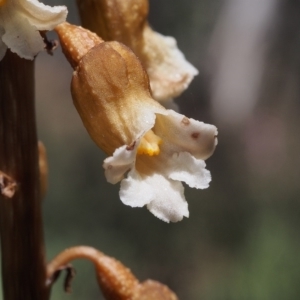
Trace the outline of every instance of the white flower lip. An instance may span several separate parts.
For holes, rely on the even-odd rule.
[[[66,20],[67,12],[67,8],[64,6],[57,6],[53,7],[45,5],[36,0],[4,0],[6,1],[0,8],[0,60],[3,58],[8,47],[13,52],[17,54],[22,58],[28,59],[32,60],[40,51],[44,49],[44,43],[39,31],[52,30],[57,25]]]
[[[143,129],[143,133],[151,128],[163,141],[160,147],[160,152],[158,156],[138,155],[137,152],[138,147],[143,134],[140,135],[131,146],[123,146],[115,150],[112,156],[105,159],[103,166],[107,180],[111,183],[116,183],[122,180],[120,192],[120,198],[123,203],[132,207],[141,207],[147,205],[147,208],[157,217],[166,222],[177,222],[189,216],[188,205],[184,195],[184,188],[181,181],[193,188],[204,189],[208,187],[211,180],[211,176],[209,171],[205,169],[205,164],[204,159],[208,158],[214,151],[216,144],[217,130],[215,126],[196,121],[188,118],[171,110],[166,110],[165,114],[157,113],[153,127],[148,126]],[[128,171],[127,178],[123,178]]]

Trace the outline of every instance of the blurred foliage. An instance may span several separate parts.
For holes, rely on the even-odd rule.
[[[213,286],[207,295],[207,299],[228,299],[232,300],[239,299],[274,299],[299,299],[300,289],[298,283],[300,272],[300,259],[299,254],[300,241],[298,233],[294,228],[289,227],[287,223],[276,213],[269,211],[267,212],[262,212],[259,218],[257,227],[253,228],[248,240],[243,250],[234,260],[231,267],[231,274],[225,279]]]

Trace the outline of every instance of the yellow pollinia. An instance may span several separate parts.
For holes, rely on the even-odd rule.
[[[138,148],[137,151],[138,154],[145,154],[150,156],[159,155],[160,151],[159,145],[162,143],[162,139],[158,136],[151,130],[149,130],[142,138]]]

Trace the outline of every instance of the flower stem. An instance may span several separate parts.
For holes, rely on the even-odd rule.
[[[102,253],[94,248],[87,246],[76,246],[65,250],[56,256],[47,266],[47,281],[50,285],[55,277],[57,271],[61,271],[64,267],[68,267],[70,262],[76,259],[86,259],[91,261],[95,267],[98,284],[107,300],[112,300],[116,299],[123,300],[133,299],[133,295],[139,283],[138,281],[128,268],[127,268],[119,261]]]
[[[34,61],[24,60],[9,51],[0,63],[0,170],[15,181],[17,185],[16,191],[11,198],[6,197],[4,193],[0,194],[0,226],[2,261],[3,295],[5,300],[49,300],[47,289],[45,285],[46,272],[44,254],[43,228],[41,210],[40,182],[38,164],[38,153],[34,99]]]

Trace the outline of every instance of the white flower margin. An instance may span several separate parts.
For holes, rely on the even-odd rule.
[[[55,26],[65,21],[68,12],[66,6],[57,6],[53,7],[43,4],[36,0],[7,0],[0,8],[0,60],[3,58],[8,47],[13,52],[17,54],[22,58],[28,59],[32,60],[40,51],[44,49],[44,43],[39,31],[46,31],[54,29]]]

